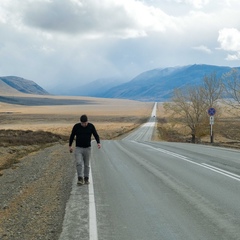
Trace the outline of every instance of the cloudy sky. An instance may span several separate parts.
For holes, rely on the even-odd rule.
[[[117,77],[129,80],[142,72],[150,69],[197,64],[206,64],[226,66],[240,66],[240,0],[235,0],[0,0],[0,76],[6,76],[13,75],[32,80],[48,90],[57,87],[70,88],[101,78]]]

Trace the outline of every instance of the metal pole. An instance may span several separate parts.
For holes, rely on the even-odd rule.
[[[210,132],[211,130],[210,135],[210,142],[213,143],[213,128],[212,124],[210,124],[211,128]]]

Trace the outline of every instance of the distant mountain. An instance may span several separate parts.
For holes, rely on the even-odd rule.
[[[75,86],[75,88],[68,90],[70,89],[56,89],[56,88],[51,90],[51,93],[64,95],[79,96],[83,96],[98,97],[102,96],[105,92],[112,88],[121,84],[125,82],[127,82],[123,80],[118,78],[103,78],[99,79],[96,79],[96,80],[86,84],[78,86]]]
[[[57,90],[50,93],[54,94],[97,97],[110,98],[118,98],[145,101],[165,101],[171,98],[175,88],[183,88],[187,86],[194,86],[202,83],[204,76],[208,76],[214,72],[219,77],[233,69],[227,66],[201,65],[196,64],[186,66],[162,68],[152,70],[141,73],[130,81],[126,82],[120,79],[112,78],[98,79],[88,84],[81,86],[77,86],[73,89],[67,90],[68,89]],[[0,77],[0,93],[7,93],[14,94],[19,93],[38,94],[45,95],[49,93],[34,82],[19,77],[9,76],[7,77]],[[240,70],[240,67],[236,68]]]
[[[229,67],[225,67],[209,65],[199,65],[195,64],[195,65],[184,66],[180,67],[172,67],[161,69],[155,69],[148,71],[142,73],[130,81],[110,89],[99,97],[112,98],[120,98],[136,100],[147,101],[165,101],[171,97],[174,89],[178,88],[182,88],[186,86],[190,86],[199,85],[202,81],[204,77],[216,72],[217,77],[221,77],[225,73],[229,72],[232,69]],[[240,70],[240,66],[238,69]]]
[[[7,76],[5,77],[0,77],[0,93],[4,93],[3,92],[6,94],[11,93],[9,94],[16,93],[37,94],[41,95],[45,95],[49,94],[49,93],[33,81],[18,77],[14,76]]]

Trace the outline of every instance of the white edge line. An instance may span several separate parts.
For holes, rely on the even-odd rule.
[[[230,172],[216,167],[212,165],[210,165],[206,163],[202,163],[202,164],[215,169],[226,173],[233,176],[238,177],[240,178],[240,175],[235,174]]]
[[[211,170],[221,174],[229,177],[238,181],[240,181],[240,176],[224,170],[222,169],[217,168],[213,166],[203,163],[202,162],[203,167],[204,167]]]
[[[239,181],[240,181],[240,176],[237,175],[226,171],[215,167],[213,167],[210,165],[207,166],[207,164],[201,163],[202,164],[194,162],[188,159],[187,158],[187,157],[171,152],[163,149],[157,148],[155,148],[151,146],[146,144],[133,141],[132,142],[143,145],[148,146],[148,147],[164,153],[175,157],[185,161],[202,167],[218,173],[233,179]],[[234,177],[235,176],[237,177]]]
[[[92,240],[98,240],[97,224],[96,211],[95,201],[94,192],[93,181],[91,168],[90,167],[89,181],[90,179],[89,190],[89,239]]]

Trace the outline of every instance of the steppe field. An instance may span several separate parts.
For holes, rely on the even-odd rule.
[[[45,96],[27,97],[25,96],[25,103],[29,106],[11,104],[0,102],[0,110],[1,122],[0,129],[29,130],[42,130],[64,135],[69,135],[72,127],[76,122],[79,122],[79,117],[83,114],[87,114],[90,122],[94,123],[100,134],[102,139],[107,139],[115,137],[122,133],[130,130],[148,119],[152,111],[153,103],[147,102],[149,103],[128,100],[106,99],[83,97]],[[36,103],[36,106],[31,106],[34,101],[36,102],[36,98],[44,104],[43,106],[37,106],[42,103]]]
[[[0,129],[2,141],[0,144],[0,166],[6,164],[6,160],[15,156],[14,152],[18,152],[19,145],[23,145],[21,149],[25,148],[23,155],[27,147],[29,151],[36,149],[33,147],[40,144],[37,138],[38,134],[42,144],[47,143],[57,135],[66,143],[71,132],[73,125],[78,122],[81,114],[87,114],[90,122],[94,124],[99,134],[101,139],[115,139],[134,129],[147,120],[150,116],[152,109],[154,103],[114,99],[105,99],[85,97],[53,96],[26,95],[24,94],[11,97],[12,103],[8,103],[8,96],[3,96],[5,102],[0,102]],[[56,135],[48,135],[42,131],[51,133]]]

